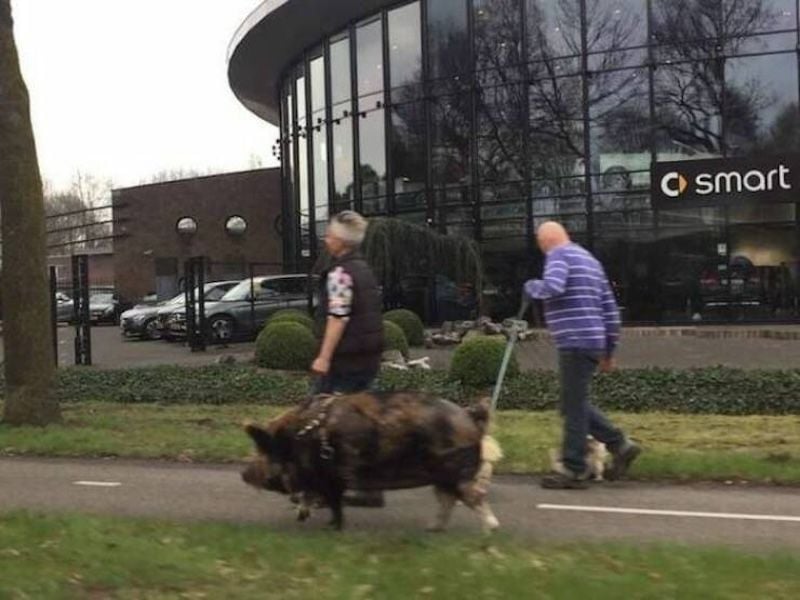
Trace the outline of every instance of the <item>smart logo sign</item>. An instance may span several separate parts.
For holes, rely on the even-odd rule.
[[[676,208],[744,201],[772,202],[795,201],[800,198],[800,155],[787,155],[779,157],[742,158],[653,163],[651,171],[654,204],[660,207]]]

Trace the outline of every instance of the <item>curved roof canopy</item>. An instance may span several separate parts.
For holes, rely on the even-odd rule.
[[[264,0],[247,18],[237,31],[229,47],[228,56],[228,76],[230,85],[236,96],[248,109],[269,122],[277,125],[279,118],[279,87],[284,71],[299,59],[304,51],[318,44],[327,37],[343,30],[352,22],[375,13],[387,6],[397,4],[397,0]]]

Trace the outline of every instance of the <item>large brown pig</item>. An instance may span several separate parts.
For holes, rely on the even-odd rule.
[[[315,498],[329,507],[332,513],[331,525],[338,529],[343,527],[343,495],[346,489],[367,490],[389,490],[433,485],[440,508],[432,529],[445,529],[455,503],[459,500],[479,514],[484,529],[493,530],[499,525],[485,498],[493,464],[501,457],[499,447],[487,434],[489,411],[485,401],[466,409],[445,400],[422,394],[401,392],[385,393],[364,393],[350,395],[317,396],[275,418],[263,427],[253,424],[245,424],[245,429],[255,443],[258,453],[242,474],[244,481],[255,487],[290,495],[301,500],[300,520],[308,516],[308,506]]]

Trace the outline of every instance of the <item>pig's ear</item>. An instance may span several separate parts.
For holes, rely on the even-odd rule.
[[[244,426],[245,432],[249,435],[256,445],[258,449],[265,453],[269,453],[272,446],[272,438],[269,433],[260,427],[252,423],[246,423]]]

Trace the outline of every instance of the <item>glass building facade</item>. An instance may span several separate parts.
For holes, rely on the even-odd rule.
[[[350,207],[368,216],[388,215],[430,227],[441,233],[468,236],[480,242],[486,265],[487,293],[497,317],[516,311],[522,281],[540,273],[543,258],[534,245],[537,224],[555,218],[602,260],[613,282],[627,323],[799,321],[800,265],[800,196],[776,203],[757,199],[684,208],[662,208],[652,199],[651,164],[658,162],[800,154],[798,1],[794,0],[419,0],[398,4],[351,25],[311,47],[283,75],[280,101],[286,256],[293,269],[307,268],[313,261],[329,214]]]

